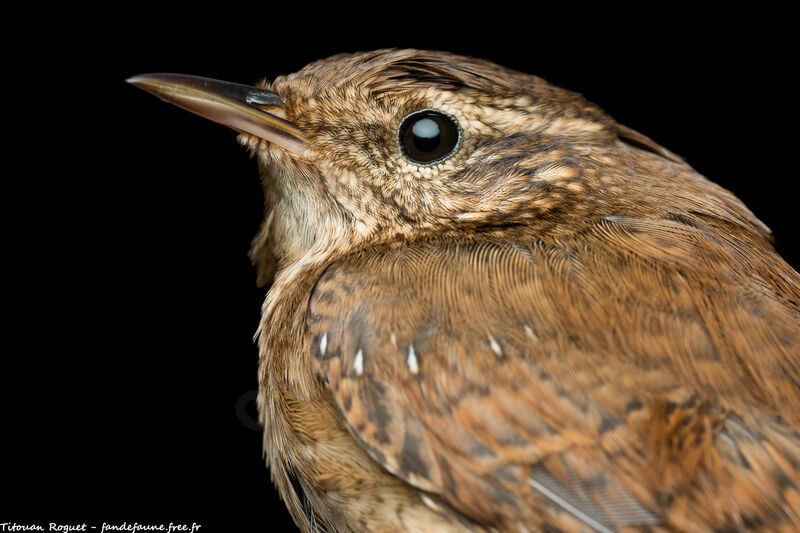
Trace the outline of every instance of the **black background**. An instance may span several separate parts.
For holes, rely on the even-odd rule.
[[[142,72],[181,72],[247,83],[297,70],[310,61],[337,53],[388,47],[436,48],[486,58],[584,94],[618,119],[679,154],[703,174],[734,192],[774,231],[777,248],[795,268],[800,264],[800,241],[795,233],[796,90],[789,82],[797,63],[781,13],[618,12],[587,13],[575,5],[557,14],[533,6],[524,12],[486,5],[435,14],[420,5],[349,7],[325,14],[310,6],[237,5],[169,9],[142,4],[110,12],[47,12],[52,28],[34,38],[46,51],[20,58],[13,106],[25,116],[19,133],[24,168],[10,176],[21,191],[5,200],[22,208],[10,226],[9,263],[17,269],[7,288],[24,287],[24,298],[14,299],[8,337],[23,341],[3,358],[1,485],[11,493],[0,504],[0,523],[201,522],[205,531],[289,531],[293,526],[271,486],[261,455],[261,431],[254,427],[257,351],[252,342],[263,298],[246,254],[261,217],[262,197],[255,166],[230,130],[186,113],[124,83],[125,78]]]

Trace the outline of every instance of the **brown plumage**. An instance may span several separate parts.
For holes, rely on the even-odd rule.
[[[261,413],[267,459],[274,480],[301,530],[341,531],[796,531],[800,526],[800,277],[771,247],[768,229],[737,199],[648,138],[617,123],[596,106],[541,79],[470,58],[412,50],[387,50],[329,58],[264,86],[281,96],[284,115],[309,142],[302,156],[248,133],[239,138],[260,161],[268,214],[252,250],[263,283],[270,285],[258,334]],[[453,156],[429,167],[409,161],[398,145],[397,129],[405,116],[421,109],[441,110],[458,121],[462,142]]]

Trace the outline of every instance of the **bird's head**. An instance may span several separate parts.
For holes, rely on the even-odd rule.
[[[631,178],[638,152],[677,165],[677,158],[645,137],[619,125],[602,110],[578,94],[554,86],[537,77],[499,67],[490,62],[445,53],[414,50],[383,50],[333,57],[310,64],[301,71],[252,87],[187,76],[160,74],[137,76],[128,81],[177,105],[242,132],[239,139],[258,159],[265,191],[267,219],[254,244],[254,258],[262,263],[262,278],[268,277],[275,257],[283,267],[321,249],[351,249],[392,239],[406,240],[453,232],[467,234],[536,227],[541,234],[577,231],[586,217],[617,214],[629,210],[664,209],[668,191],[682,187],[685,193],[706,192],[708,182],[698,176],[687,183],[685,173],[672,184],[650,183],[647,178]],[[620,139],[629,143],[620,150]]]

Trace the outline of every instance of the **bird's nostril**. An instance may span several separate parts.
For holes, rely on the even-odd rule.
[[[245,99],[248,104],[269,107],[282,107],[283,103],[278,95],[274,92],[254,87],[249,89],[249,91]]]

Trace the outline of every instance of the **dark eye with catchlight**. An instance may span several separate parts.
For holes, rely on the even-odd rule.
[[[460,128],[455,119],[448,114],[435,110],[426,109],[414,112],[406,116],[400,124],[398,132],[398,142],[403,155],[412,162],[421,165],[428,165],[440,162],[452,156],[458,150],[460,139]]]

